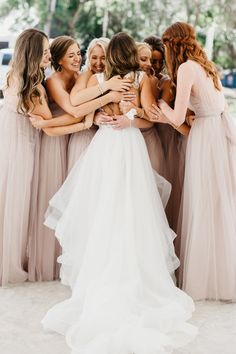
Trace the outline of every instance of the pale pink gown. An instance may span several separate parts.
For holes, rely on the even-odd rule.
[[[147,148],[152,167],[157,173],[163,176],[166,174],[165,171],[165,161],[162,144],[157,130],[156,129],[154,125],[153,127],[144,129],[141,129],[142,134],[144,138]]]
[[[0,164],[1,168],[0,177],[0,285],[5,286],[9,283],[23,282],[28,279],[27,266],[28,262],[27,251],[27,246],[29,235],[30,207],[32,195],[35,194],[33,181],[34,167],[38,162],[39,140],[39,132],[32,126],[28,117],[24,115],[17,113],[16,110],[18,100],[16,88],[7,88],[4,93],[5,99],[2,107],[0,111],[0,126],[1,124],[0,137],[1,144],[0,153]]]
[[[72,168],[81,155],[88,146],[89,145],[97,130],[97,127],[93,126],[89,129],[85,130],[75,133],[71,134],[69,141],[67,155],[67,173],[69,173]]]
[[[200,65],[191,60],[184,64],[182,72],[183,79],[178,98],[183,102],[184,96],[187,100],[190,93],[189,108],[195,112],[196,118],[192,126],[188,139],[186,153],[185,173],[183,195],[183,210],[181,226],[181,255],[180,282],[184,290],[196,300],[209,299],[236,300],[236,167],[236,127],[228,116],[223,92],[215,89],[212,79],[208,77]],[[194,80],[191,92],[187,80]]]
[[[66,162],[67,154],[68,135],[55,137],[48,136],[42,132],[40,148],[40,156],[38,169],[35,172],[34,183],[37,184],[37,195],[33,198],[31,207],[35,218],[31,220],[29,250],[29,280],[33,281],[37,280],[42,281],[50,281],[59,278],[59,266],[57,259],[61,252],[59,244],[55,237],[53,232],[44,225],[44,215],[49,201],[56,191],[60,188],[66,177],[67,161]],[[50,104],[50,108],[54,117],[61,115],[65,112],[54,103]]]

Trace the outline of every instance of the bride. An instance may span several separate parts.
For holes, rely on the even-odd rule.
[[[53,330],[66,336],[66,340],[73,354],[161,354],[172,353],[173,349],[184,345],[195,337],[197,329],[186,321],[191,318],[194,306],[191,298],[175,286],[170,274],[178,267],[179,263],[174,253],[173,242],[175,235],[169,228],[158,189],[161,185],[166,191],[166,185],[161,177],[154,174],[150,162],[144,140],[139,128],[150,126],[150,122],[140,118],[134,118],[138,111],[133,107],[125,116],[120,113],[118,103],[102,107],[106,113],[114,115],[114,120],[100,127],[86,151],[77,162],[63,185],[51,200],[45,224],[54,230],[64,252],[59,260],[62,264],[61,277],[63,283],[71,286],[72,294],[70,298],[58,304],[48,311],[42,322],[45,329]],[[124,33],[118,33],[112,38],[108,47],[106,73],[94,75],[90,80],[90,86],[99,83],[102,92],[104,80],[116,75],[132,77],[133,82],[132,90],[136,92],[136,105],[147,109],[152,103],[150,85],[148,77],[138,70],[139,66],[136,46],[132,38]],[[94,116],[91,112],[88,121]]]

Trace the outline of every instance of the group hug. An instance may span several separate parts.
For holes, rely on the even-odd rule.
[[[27,29],[20,34],[17,40],[4,91],[4,101],[0,113],[0,167],[0,285],[5,287],[26,281],[49,281],[58,279],[71,289],[71,297],[48,310],[42,321],[44,328],[64,335],[72,354],[167,354],[193,340],[198,332],[197,328],[188,322],[194,310],[194,300],[218,300],[232,302],[236,301],[236,127],[230,117],[217,70],[197,40],[194,28],[187,23],[177,22],[166,29],[160,38],[152,34],[139,43],[123,31],[110,38],[94,38],[87,48],[86,59],[83,65],[79,42],[68,36],[58,36],[50,44],[46,34],[36,29]],[[50,67],[50,75],[45,75]]]

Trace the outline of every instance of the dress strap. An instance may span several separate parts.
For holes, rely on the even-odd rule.
[[[95,75],[97,80],[100,85],[104,83],[105,80],[104,73],[96,73]]]

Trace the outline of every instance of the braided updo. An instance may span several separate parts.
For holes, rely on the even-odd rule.
[[[177,22],[172,25],[166,29],[162,36],[163,42],[166,48],[166,62],[168,71],[170,76],[175,84],[177,79],[177,72],[180,65],[185,62],[189,59],[198,63],[203,67],[207,75],[213,79],[214,85],[219,91],[220,89],[219,77],[215,66],[213,62],[208,59],[206,54],[199,43],[196,38],[196,34],[194,28],[190,25],[186,23],[181,22]]]

